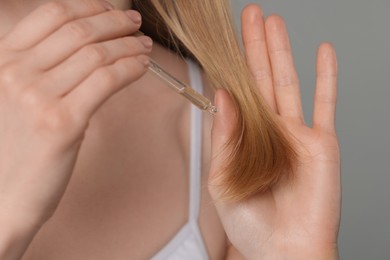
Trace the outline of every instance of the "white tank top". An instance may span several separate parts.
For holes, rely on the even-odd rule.
[[[179,231],[151,260],[207,260],[209,259],[205,245],[199,226],[198,220],[200,207],[201,185],[201,168],[202,162],[201,158],[202,150],[202,111],[193,105],[191,106],[191,129],[190,152],[190,162],[189,193],[189,206],[188,221]],[[198,65],[194,62],[188,59],[187,62],[189,72],[190,84],[194,89],[201,93],[203,92],[201,71]]]

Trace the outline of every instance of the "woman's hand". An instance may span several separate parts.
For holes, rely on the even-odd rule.
[[[0,256],[4,237],[8,231],[20,235],[33,225],[38,226],[45,222],[54,212],[70,179],[77,155],[90,119],[98,108],[112,95],[142,76],[147,70],[152,43],[150,38],[143,36],[138,38],[131,35],[140,29],[141,19],[139,13],[132,11],[111,10],[107,2],[98,0],[71,1],[53,2],[43,5],[22,20],[10,31],[0,39],[0,231]]]
[[[227,234],[233,245],[248,259],[338,259],[337,239],[340,217],[340,203],[341,199],[340,182],[340,158],[338,142],[335,130],[335,122],[337,64],[335,52],[330,44],[324,43],[319,47],[317,63],[317,79],[312,128],[305,124],[302,109],[298,79],[294,66],[288,37],[283,20],[279,16],[271,15],[264,23],[261,10],[256,5],[249,5],[242,14],[243,36],[248,64],[256,80],[259,89],[265,100],[293,137],[301,162],[292,181],[285,180],[265,193],[256,195],[248,200],[236,203],[216,202],[217,209]],[[233,130],[236,119],[231,99],[225,91],[220,90],[216,94],[216,104],[218,109],[213,128],[213,159],[209,178],[214,178],[224,159],[222,154],[217,156]],[[209,185],[212,196],[216,197],[218,187]]]

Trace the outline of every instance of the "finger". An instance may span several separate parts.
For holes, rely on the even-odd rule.
[[[220,181],[222,176],[222,171],[228,160],[230,153],[227,145],[234,131],[237,124],[237,116],[232,99],[225,90],[220,89],[215,92],[215,103],[218,108],[218,113],[214,116],[214,120],[212,130],[212,141],[211,150],[212,158],[209,175],[209,189],[210,193],[214,199],[217,199],[224,190],[224,188]]]
[[[53,96],[63,96],[84,80],[96,70],[101,67],[112,64],[120,59],[150,53],[152,46],[152,40],[146,36],[141,36],[139,37],[127,37],[96,44],[86,46],[62,64],[58,66],[46,73],[43,80],[39,85],[42,86],[43,92],[51,94]]]
[[[280,115],[285,117],[294,118],[304,123],[298,78],[295,68],[288,36],[284,22],[282,18],[276,15],[273,15],[266,19],[266,37],[273,75],[274,88],[277,107]]]
[[[331,44],[327,43],[323,43],[319,48],[318,52],[317,63],[317,74],[316,87],[314,101],[313,123],[313,127],[318,127],[330,132],[335,132],[335,119],[337,95],[337,60],[335,51]]]
[[[2,43],[13,50],[24,50],[32,47],[69,21],[83,17],[86,17],[98,14],[106,11],[111,8],[108,2],[101,0],[83,0],[79,1],[60,1],[50,2],[40,6],[25,18],[18,23],[12,30],[3,37]]]
[[[264,22],[262,10],[256,4],[249,4],[244,10],[242,14],[242,32],[243,40],[246,52],[246,60],[254,78],[257,86],[268,105],[276,112],[275,96],[273,86],[272,73],[269,59],[264,26]]]
[[[62,99],[66,107],[68,107],[72,114],[76,117],[80,118],[81,122],[87,122],[101,105],[110,97],[127,85],[141,77],[146,72],[149,65],[149,57],[145,55],[141,55],[136,57],[131,57],[122,59],[109,66],[103,67],[97,70],[77,87]]]
[[[61,28],[35,47],[32,51],[31,60],[37,67],[43,70],[49,69],[60,63],[87,44],[99,42],[129,35],[139,30],[141,22],[141,18],[138,12],[131,10],[125,12],[118,10],[112,10],[114,11],[107,12],[94,16],[83,19],[79,19],[68,23]]]

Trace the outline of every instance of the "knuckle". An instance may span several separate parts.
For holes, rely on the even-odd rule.
[[[86,39],[91,37],[93,31],[90,24],[85,21],[80,20],[78,21],[71,22],[66,25],[65,26],[65,30],[72,35],[72,36],[77,38],[78,39]]]
[[[275,79],[275,87],[286,87],[294,85],[298,85],[299,84],[297,78],[293,76],[283,76]]]
[[[47,110],[43,112],[41,116],[38,124],[38,128],[39,130],[44,132],[45,133],[55,134],[60,133],[68,133],[70,129],[72,129],[74,124],[74,120],[66,110],[57,108],[53,108]]]
[[[60,106],[51,107],[44,110],[43,109],[38,113],[38,117],[34,120],[34,128],[37,134],[43,139],[51,141],[50,143],[55,147],[58,148],[68,147],[70,144],[81,143],[88,125],[89,120],[86,120],[80,116],[80,113],[72,113],[72,109],[59,105]]]
[[[255,80],[258,81],[262,81],[271,79],[271,75],[270,71],[269,71],[265,69],[257,69],[253,71],[253,75]]]
[[[103,67],[105,68],[100,68],[96,73],[97,81],[100,85],[105,86],[111,86],[116,84],[117,80],[117,78],[113,70],[112,70],[107,67]]]
[[[249,45],[249,47],[263,45],[265,42],[265,38],[263,37],[253,37],[245,40],[245,45]]]
[[[291,49],[290,48],[285,46],[285,47],[282,48],[270,49],[269,52],[271,56],[287,56],[291,53]]]
[[[44,15],[51,16],[58,18],[66,19],[68,18],[70,14],[69,15],[68,9],[65,4],[59,1],[54,1],[45,4],[41,6],[41,11]]]
[[[106,60],[108,53],[107,55],[107,51],[104,46],[96,44],[95,45],[91,45],[85,48],[85,55],[88,60],[90,60],[95,63],[104,63]]]

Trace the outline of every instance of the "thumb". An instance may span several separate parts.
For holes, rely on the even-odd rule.
[[[209,176],[209,190],[213,199],[217,199],[219,194],[223,193],[224,189],[223,180],[223,171],[229,160],[229,156],[231,153],[231,147],[227,146],[232,136],[237,125],[237,116],[234,103],[231,97],[226,90],[218,89],[215,94],[215,104],[218,109],[218,111],[214,117],[211,136],[211,162]]]

